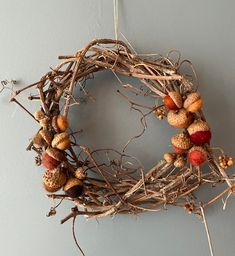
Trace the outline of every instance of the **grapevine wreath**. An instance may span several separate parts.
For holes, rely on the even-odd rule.
[[[210,144],[211,136],[211,129],[204,116],[202,110],[203,100],[197,90],[197,85],[195,81],[180,72],[181,64],[190,61],[181,61],[180,57],[175,59],[170,51],[166,56],[145,56],[136,54],[133,50],[122,41],[109,39],[96,39],[71,56],[60,56],[61,62],[58,66],[47,73],[37,82],[16,91],[10,100],[18,104],[38,123],[39,129],[33,136],[27,149],[36,152],[36,164],[44,167],[45,171],[42,178],[43,186],[48,193],[48,197],[60,202],[50,209],[49,216],[56,213],[56,208],[64,200],[69,200],[74,204],[70,212],[61,222],[63,223],[70,219],[74,219],[79,215],[83,215],[89,218],[100,218],[108,215],[123,214],[133,214],[157,210],[167,205],[172,205],[182,207],[189,213],[202,214],[201,210],[215,201],[223,195],[231,195],[234,191],[233,179],[227,174],[227,168],[233,165],[233,159],[223,153],[221,148],[212,148]],[[113,149],[91,149],[78,143],[75,136],[76,132],[70,126],[68,115],[71,106],[79,106],[85,99],[89,100],[90,95],[85,86],[88,79],[94,78],[94,73],[105,69],[111,71],[117,76],[118,74],[139,79],[143,85],[140,89],[131,84],[121,86],[126,90],[152,98],[158,103],[151,107],[142,105],[131,100],[118,90],[119,95],[124,97],[130,104],[132,108],[139,110],[144,133],[146,126],[145,117],[151,113],[161,120],[166,117],[169,124],[175,128],[175,135],[171,138],[172,152],[163,154],[163,158],[150,169],[143,172],[143,168],[137,159],[124,152],[119,152]],[[226,182],[227,188],[207,202],[203,203],[194,196],[193,192],[203,184],[214,186]],[[40,101],[40,109],[33,114],[20,103],[17,96],[24,91],[32,89],[38,91],[27,98],[32,101]],[[107,157],[110,152],[116,155],[115,159],[100,163],[95,154],[103,152]],[[143,113],[140,109],[147,109],[148,113]],[[131,166],[125,163],[134,162]],[[80,92],[76,97],[75,92]],[[83,98],[78,95],[83,94]]]

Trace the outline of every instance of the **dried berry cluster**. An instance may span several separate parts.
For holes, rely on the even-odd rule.
[[[34,150],[37,154],[37,164],[42,164],[45,168],[43,179],[44,189],[53,194],[47,194],[51,198],[56,199],[71,200],[77,206],[61,223],[79,215],[84,215],[90,218],[96,218],[119,213],[138,213],[157,210],[168,205],[180,206],[190,212],[199,213],[199,207],[205,207],[219,198],[226,192],[233,193],[234,189],[234,182],[225,169],[233,164],[233,159],[227,156],[223,152],[210,146],[211,130],[202,112],[202,106],[203,102],[193,82],[180,72],[181,64],[180,59],[174,60],[168,55],[154,59],[146,57],[141,57],[131,51],[124,42],[108,39],[96,39],[72,56],[61,56],[62,61],[58,66],[43,76],[38,82],[16,91],[11,100],[18,104],[32,117],[38,122],[40,127],[29,146],[28,150]],[[164,154],[163,159],[150,169],[146,170],[139,166],[125,166],[125,162],[138,161],[124,152],[120,153],[112,149],[98,149],[92,150],[83,145],[77,143],[67,118],[70,108],[75,105],[79,107],[80,100],[74,93],[75,87],[89,99],[90,95],[85,86],[87,79],[93,78],[93,74],[102,70],[110,70],[114,73],[137,78],[142,82],[144,87],[139,88],[130,84],[121,86],[127,90],[149,97],[155,101],[153,106],[145,106],[131,100],[119,91],[119,95],[123,96],[142,116],[141,121],[143,131],[137,138],[146,130],[145,117],[153,112],[161,121],[166,115],[169,124],[177,129],[183,129],[180,133],[173,136],[171,140],[174,152]],[[207,202],[202,203],[194,197],[193,192],[202,184],[216,185],[226,182],[229,188]],[[37,93],[29,96],[29,100],[40,101],[40,110],[33,114],[18,101],[17,95],[28,89],[36,89]],[[107,161],[99,162],[95,155],[103,151]],[[117,155],[116,159],[111,159],[109,155],[111,151]],[[55,192],[63,188],[64,193],[55,194]],[[204,169],[202,163],[210,167]],[[162,102],[156,106],[155,102]],[[149,112],[143,113],[143,109]]]

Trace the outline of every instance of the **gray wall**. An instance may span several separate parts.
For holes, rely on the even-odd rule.
[[[234,87],[235,61],[234,52],[235,36],[234,15],[235,3],[231,0],[199,0],[195,1],[183,0],[148,1],[120,0],[120,30],[128,39],[139,53],[153,52],[166,53],[169,49],[176,48],[181,50],[184,58],[190,58],[195,65],[200,79],[200,90],[205,100],[205,112],[213,129],[213,145],[223,147],[228,154],[234,155],[235,149]],[[65,204],[54,218],[46,218],[46,214],[50,206],[50,202],[45,196],[41,183],[42,168],[38,168],[34,165],[33,154],[25,151],[29,138],[36,130],[36,126],[28,116],[12,104],[8,104],[8,91],[0,96],[0,164],[0,254],[10,256],[22,255],[26,256],[53,255],[79,255],[72,239],[70,224],[60,225],[59,221],[68,211],[71,204]],[[48,1],[22,0],[0,0],[0,79],[14,79],[21,80],[19,86],[36,81],[52,66],[56,64],[58,55],[73,53],[96,37],[114,37],[112,5],[112,1],[78,0],[63,1],[53,0]],[[77,223],[77,232],[80,243],[87,255],[137,256],[144,255],[179,255],[184,256],[209,255],[206,237],[202,222],[194,216],[187,215],[181,209],[169,208],[168,210],[153,214],[146,214],[139,216],[119,216],[112,219],[108,217],[100,220],[87,221],[80,217]],[[138,114],[128,111],[128,105],[114,94],[119,85],[111,73],[100,74],[96,77],[91,90],[97,97],[97,102],[92,105],[82,106],[78,111],[73,113],[73,124],[85,130],[80,139],[82,143],[86,143],[92,146],[107,147],[114,144],[119,149],[128,137],[139,130]],[[215,255],[235,255],[234,237],[235,231],[234,219],[235,201],[232,197],[226,210],[222,211],[222,202],[218,201],[206,211],[215,251]],[[150,117],[148,130],[142,139],[131,146],[130,151],[140,158],[147,167],[156,163],[170,146],[170,137],[175,131],[165,123]],[[198,195],[204,200],[212,196],[211,188],[201,188]],[[29,103],[29,107],[33,110],[37,107]],[[107,104],[112,104],[113,108],[107,108]],[[106,104],[102,100],[103,96],[107,99]]]

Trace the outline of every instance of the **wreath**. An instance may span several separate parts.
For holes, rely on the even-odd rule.
[[[183,63],[191,63],[187,60],[181,61],[179,52],[171,51],[165,56],[142,56],[137,54],[126,44],[122,41],[109,39],[96,39],[73,55],[65,56],[59,56],[61,63],[47,73],[37,82],[16,91],[10,100],[21,106],[39,125],[39,129],[33,137],[27,149],[36,152],[36,164],[44,167],[45,171],[42,178],[44,187],[47,192],[48,197],[60,202],[50,209],[49,216],[54,215],[58,206],[64,200],[69,200],[74,204],[69,214],[61,222],[62,224],[71,218],[75,220],[76,216],[83,215],[89,218],[100,218],[108,215],[123,214],[134,214],[152,211],[171,205],[182,207],[189,213],[202,214],[202,210],[225,194],[231,195],[234,191],[234,184],[226,169],[233,165],[233,159],[225,154],[222,149],[210,147],[211,129],[202,111],[203,100],[197,90],[197,83],[196,74],[193,69],[194,77],[189,77],[180,71]],[[176,134],[171,138],[172,152],[163,154],[163,158],[150,169],[145,171],[138,159],[127,154],[125,150],[121,152],[111,149],[91,149],[77,142],[76,133],[69,125],[68,114],[72,106],[77,106],[91,97],[85,86],[88,79],[94,78],[94,73],[103,70],[111,70],[115,75],[119,74],[130,77],[136,78],[144,85],[139,88],[130,84],[121,86],[136,94],[152,98],[158,103],[151,107],[142,105],[131,100],[119,90],[118,93],[130,103],[131,107],[139,110],[144,133],[146,126],[145,119],[146,115],[153,114],[160,120],[166,118],[169,124],[176,129]],[[207,202],[202,202],[194,196],[194,191],[198,189],[201,185],[206,184],[213,187],[224,182],[228,185],[226,189]],[[17,96],[24,91],[33,89],[37,92],[28,96],[31,101],[40,101],[40,109],[33,114],[20,103]],[[101,162],[97,157],[97,153],[103,153],[107,161]],[[79,95],[75,97],[75,89],[79,90]],[[147,109],[148,113],[144,114],[140,109]],[[129,140],[137,139],[142,133]],[[174,53],[178,54],[178,58],[173,58]],[[116,157],[109,159],[111,153]]]

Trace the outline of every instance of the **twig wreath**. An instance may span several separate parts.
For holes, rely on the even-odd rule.
[[[157,210],[168,205],[183,207],[188,213],[204,214],[202,210],[225,194],[230,195],[234,192],[234,184],[226,169],[233,164],[233,158],[228,156],[219,148],[210,147],[211,130],[202,111],[203,100],[197,90],[197,84],[180,72],[181,64],[189,61],[180,61],[180,56],[174,61],[171,56],[172,52],[165,56],[150,57],[138,55],[122,41],[109,39],[96,39],[71,56],[60,56],[61,62],[56,68],[49,71],[37,82],[14,92],[11,100],[21,106],[39,124],[39,129],[33,137],[27,149],[36,151],[36,164],[44,166],[43,184],[49,198],[61,200],[58,205],[51,208],[49,216],[56,213],[56,208],[64,200],[72,201],[75,206],[71,211],[60,223],[64,223],[70,219],[75,220],[76,216],[83,215],[89,218],[100,218],[108,215],[123,214],[134,214]],[[87,79],[93,78],[93,74],[102,70],[111,70],[114,74],[118,74],[139,79],[144,84],[140,89],[130,84],[122,86],[136,94],[159,99],[160,104],[151,107],[142,105],[131,100],[118,90],[119,95],[125,98],[130,104],[132,108],[138,109],[142,116],[143,133],[146,127],[145,119],[146,115],[153,114],[161,120],[165,117],[170,125],[176,128],[176,133],[171,139],[173,152],[165,153],[162,160],[145,172],[139,160],[123,152],[119,152],[113,149],[97,149],[93,150],[76,142],[75,133],[71,128],[67,117],[71,107],[83,102],[73,93],[77,89],[90,100],[90,96],[85,87]],[[193,192],[203,184],[215,186],[225,182],[229,185],[224,191],[214,197],[208,202],[203,203],[194,196]],[[24,91],[33,89],[37,90],[36,94],[28,96],[30,101],[40,101],[41,108],[33,114],[18,101],[17,96]],[[102,162],[96,158],[96,153],[103,153],[108,161]],[[116,155],[115,160],[109,157],[110,152]],[[141,109],[147,109],[148,113],[144,114]],[[137,139],[140,135],[131,139]]]

